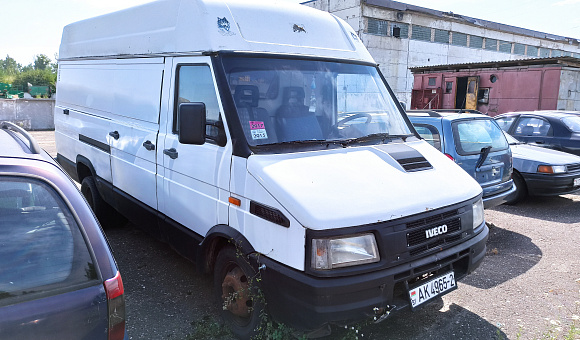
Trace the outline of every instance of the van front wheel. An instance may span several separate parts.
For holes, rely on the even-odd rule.
[[[259,288],[256,272],[252,267],[249,261],[243,254],[236,252],[235,248],[231,246],[227,246],[220,251],[216,260],[214,272],[214,287],[216,299],[219,304],[219,308],[223,319],[233,333],[240,339],[249,339],[255,337],[260,332],[265,305],[263,294]]]

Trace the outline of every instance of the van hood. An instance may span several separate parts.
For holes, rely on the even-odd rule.
[[[305,227],[318,230],[362,225],[392,220],[458,203],[475,197],[481,194],[482,190],[475,180],[452,161],[424,141],[417,141],[404,144],[400,143],[289,154],[265,155],[253,155],[248,158],[247,167],[249,173],[260,182],[269,193],[300,223]],[[430,166],[422,170],[408,171],[403,168],[404,158],[410,156],[414,158],[423,156]]]

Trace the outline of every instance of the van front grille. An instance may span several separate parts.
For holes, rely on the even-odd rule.
[[[454,219],[445,221],[434,224],[431,224],[422,228],[414,230],[408,233],[407,234],[407,241],[408,247],[412,247],[424,244],[429,246],[428,249],[430,249],[438,245],[431,246],[431,243],[442,241],[445,241],[448,236],[456,232],[461,230],[461,221],[459,217]],[[429,237],[429,232],[436,228],[440,227],[442,226],[446,226],[446,233],[439,235],[434,235]]]

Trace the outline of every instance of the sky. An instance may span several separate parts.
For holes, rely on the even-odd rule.
[[[150,0],[0,0],[0,24],[2,28],[2,35],[0,39],[0,60],[8,55],[24,66],[33,62],[36,54],[45,54],[54,61],[59,47],[63,27],[69,23],[152,1]],[[580,39],[580,0],[492,0],[480,1],[458,0],[409,0],[401,2],[457,14],[568,37]],[[284,0],[297,3],[305,0]]]

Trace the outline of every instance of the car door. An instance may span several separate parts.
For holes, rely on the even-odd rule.
[[[231,160],[231,144],[228,137],[224,147],[210,138],[227,131],[227,125],[222,117],[223,112],[216,85],[210,57],[200,56],[194,57],[172,58],[171,69],[166,68],[166,72],[171,74],[170,86],[167,101],[165,128],[159,139],[163,144],[159,153],[159,162],[160,170],[158,175],[159,209],[168,219],[169,223],[175,223],[184,226],[199,235],[204,236],[210,228],[220,223],[227,224],[228,220],[229,175]],[[206,132],[207,139],[203,145],[187,145],[179,142],[178,131],[187,127],[177,125],[178,103],[205,103],[207,123],[221,122],[225,125],[223,129],[208,125]],[[166,234],[170,242],[179,236]]]

